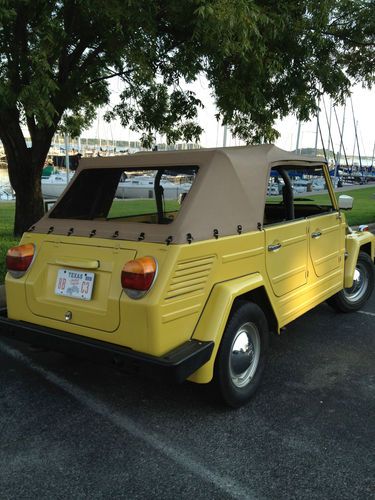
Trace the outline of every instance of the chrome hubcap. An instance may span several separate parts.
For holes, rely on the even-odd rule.
[[[234,385],[239,388],[243,387],[249,383],[255,374],[259,362],[260,354],[260,338],[258,329],[255,324],[249,322],[242,325],[238,330],[234,338],[231,346],[229,364],[229,371],[231,379]]]
[[[361,263],[357,263],[357,265],[354,274],[352,287],[343,289],[343,292],[347,300],[351,302],[356,302],[361,299],[366,292],[368,285],[368,276],[365,268]]]

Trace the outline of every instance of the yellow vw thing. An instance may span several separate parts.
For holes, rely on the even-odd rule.
[[[247,402],[258,387],[266,363],[269,331],[276,331],[325,300],[340,311],[349,312],[361,307],[373,291],[375,239],[370,233],[352,231],[346,224],[343,209],[350,208],[353,200],[349,197],[335,197],[326,165],[322,159],[293,155],[270,145],[249,147],[146,153],[118,157],[83,159],[72,181],[52,209],[23,235],[20,245],[8,251],[6,286],[7,308],[0,317],[0,333],[55,350],[71,352],[127,367],[159,371],[178,381],[188,380],[198,383],[213,383],[227,404],[237,407]],[[325,204],[316,204],[311,187],[317,180],[325,183],[328,190]],[[292,180],[297,177],[306,179],[306,193],[294,193]],[[130,189],[138,183],[145,188],[141,199]],[[279,196],[266,196],[270,184],[278,187]]]

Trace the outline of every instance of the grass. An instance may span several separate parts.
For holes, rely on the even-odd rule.
[[[347,220],[350,225],[357,225],[371,223],[375,222],[375,187],[370,187],[368,188],[358,189],[354,190],[350,190],[340,193],[336,193],[337,198],[340,194],[344,194],[354,197],[354,202],[353,209],[347,212]]]
[[[5,266],[5,255],[8,248],[13,246],[17,244],[19,240],[13,236],[13,226],[15,206],[14,202],[1,202],[0,205],[0,283],[3,283],[6,271]]]
[[[375,186],[361,189],[349,190],[343,192],[337,193],[337,196],[344,194],[354,197],[354,208],[350,211],[346,212],[347,220],[350,225],[356,225],[375,222]],[[14,202],[0,202],[0,283],[3,283],[5,275],[5,255],[8,248],[17,244],[19,240],[13,236],[13,225],[15,205]],[[126,203],[126,215],[134,215],[144,213],[155,213],[155,200],[127,200],[126,202],[122,201],[117,201],[112,208],[110,215],[113,217],[121,216],[124,203]],[[329,198],[327,194],[314,194],[307,193],[299,195],[299,197],[305,197],[313,200],[320,204],[324,204],[329,202]],[[166,211],[176,210],[178,206],[177,202],[173,200],[166,200]],[[278,197],[271,197],[276,201]]]
[[[157,212],[155,200],[151,199],[138,199],[134,200],[115,200],[112,205],[112,206],[108,215],[109,218],[114,218],[124,216],[128,216],[146,214],[156,213]],[[180,206],[176,200],[165,200],[165,212],[179,210]]]

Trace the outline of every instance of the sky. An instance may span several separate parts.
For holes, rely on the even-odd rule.
[[[372,157],[374,151],[375,135],[375,89],[369,90],[358,85],[353,88],[352,98],[354,114],[354,120],[350,100],[347,101],[343,139],[347,156],[357,155],[358,150],[356,145],[354,121],[357,122],[358,140],[361,155]],[[217,122],[215,115],[217,111],[206,79],[201,76],[189,88],[196,92],[197,96],[204,103],[204,109],[199,110],[198,120],[204,131],[201,137],[200,144],[204,147],[219,147],[223,145],[224,130],[221,124]],[[101,108],[98,112],[98,116],[90,128],[83,132],[82,138],[88,137],[111,141],[116,140],[138,140],[140,135],[123,128],[117,120],[109,124],[104,121],[103,116],[107,108]],[[295,116],[290,116],[276,123],[276,128],[281,134],[280,138],[276,141],[276,145],[286,150],[295,150],[297,142],[298,121]],[[310,121],[301,124],[299,148],[315,147],[316,129],[316,118]],[[340,134],[336,122],[334,111],[332,111],[331,120],[331,133],[335,152],[340,149]],[[320,116],[320,122],[324,144],[326,149],[329,141],[329,133],[323,106]],[[111,83],[111,104],[118,102],[122,84],[118,78]],[[243,143],[228,132],[227,141],[227,146],[241,145]],[[337,107],[336,112],[341,129],[343,118],[343,107]],[[329,122],[330,106],[330,100],[326,96],[325,101]],[[321,148],[321,141],[318,137],[318,148]],[[163,142],[161,138],[157,136],[157,142]]]

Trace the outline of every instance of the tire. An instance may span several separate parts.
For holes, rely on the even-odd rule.
[[[360,252],[358,258],[355,271],[354,279],[352,287],[343,289],[328,300],[327,303],[337,311],[342,312],[352,312],[360,309],[370,297],[374,288],[375,278],[375,270],[374,265],[369,255],[364,252]]]
[[[253,303],[242,301],[236,304],[225,329],[215,362],[214,381],[221,397],[227,405],[237,408],[247,403],[251,398],[259,386],[266,362],[269,340],[269,332],[266,318],[261,308]]]

